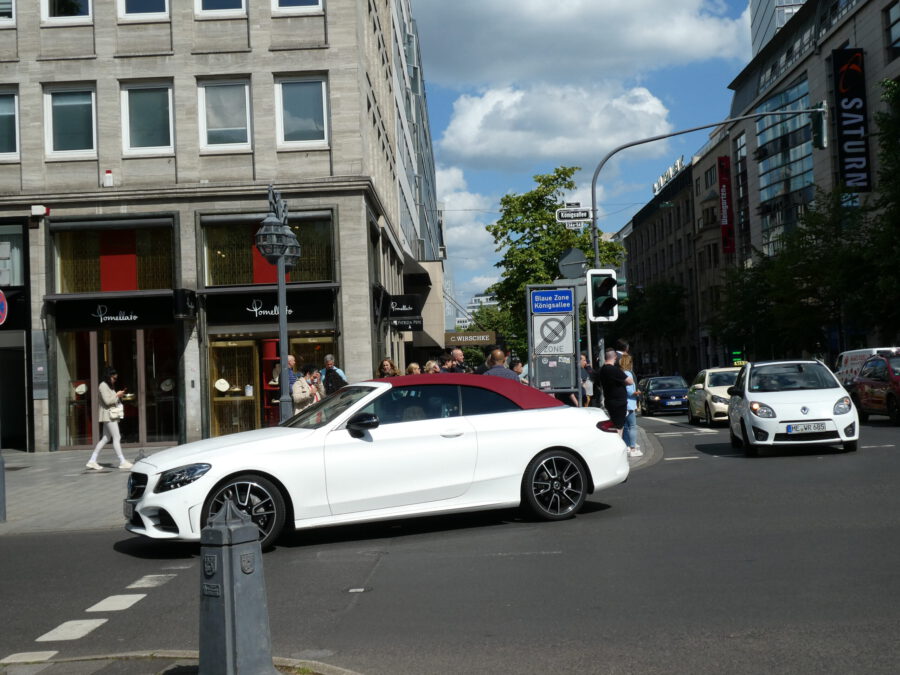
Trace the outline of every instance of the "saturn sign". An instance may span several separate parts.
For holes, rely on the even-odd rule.
[[[8,316],[8,302],[6,297],[2,290],[0,290],[0,325],[3,325],[5,323]]]

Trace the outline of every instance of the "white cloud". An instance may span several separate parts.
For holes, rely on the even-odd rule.
[[[452,117],[439,142],[439,148],[445,161],[470,167],[526,170],[541,162],[583,166],[593,164],[609,150],[633,139],[666,133],[671,130],[667,107],[644,87],[624,89],[614,83],[587,87],[542,85],[520,88],[509,87],[489,89],[477,95],[463,95],[454,102]],[[664,149],[657,146],[643,151],[658,156]]]
[[[419,25],[429,81],[450,87],[497,86],[526,82],[587,82],[607,78],[627,79],[646,72],[712,59],[733,59],[737,62],[748,62],[750,54],[749,8],[736,18],[728,17],[728,6],[720,0],[630,0],[624,3],[599,0],[566,0],[560,3],[538,0],[413,0],[413,13]]]

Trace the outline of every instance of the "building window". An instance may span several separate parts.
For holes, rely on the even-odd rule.
[[[0,25],[4,25],[13,24],[15,21],[15,4],[14,0],[0,0]]]
[[[56,232],[54,236],[57,262],[56,277],[56,287],[58,293],[81,293],[161,289],[171,288],[173,283],[172,232],[171,226],[134,229],[75,229]]]
[[[198,16],[209,17],[221,17],[242,16],[246,16],[245,4],[245,0],[195,0],[195,12]]]
[[[21,225],[0,225],[0,287],[17,286],[25,285],[25,278],[23,265],[24,261],[23,253],[24,249],[24,243]]]
[[[203,84],[199,88],[199,96],[201,147],[205,149],[230,150],[247,150],[251,149],[250,136],[249,82],[216,82]]]
[[[19,159],[18,116],[18,95],[14,92],[0,92],[0,160],[7,159]]]
[[[148,19],[163,19],[168,18],[168,0],[118,0],[118,7],[119,17],[125,19],[145,20]]]
[[[892,60],[900,56],[900,2],[895,2],[886,9],[889,57]]]
[[[157,154],[173,152],[172,133],[172,91],[170,86],[163,84],[124,85],[121,93],[123,128],[123,150],[129,154]]]
[[[326,89],[324,79],[285,79],[276,83],[276,101],[278,136],[279,145],[289,147],[307,147],[311,145],[324,147],[327,143]]]
[[[45,139],[48,157],[96,158],[95,90],[91,88],[46,89],[44,97],[45,106],[46,134]]]
[[[322,7],[322,0],[272,0],[272,10],[273,14],[291,14],[321,12]]]
[[[92,5],[91,0],[41,0],[41,18],[45,21],[57,23],[81,23],[90,22],[92,15]]]
[[[254,245],[254,236],[260,226],[260,222],[244,223],[236,215],[234,223],[226,221],[204,224],[206,286],[265,284],[277,284],[277,267],[265,260]],[[326,214],[315,218],[291,219],[291,227],[297,237],[301,247],[301,256],[288,274],[288,282],[311,282],[334,281],[333,248],[332,242],[333,236],[331,219]]]

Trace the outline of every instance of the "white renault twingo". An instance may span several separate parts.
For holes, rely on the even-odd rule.
[[[834,375],[824,364],[816,360],[786,360],[748,363],[743,366],[733,386],[729,388],[728,422],[732,447],[744,449],[747,456],[757,456],[760,447],[796,445],[842,445],[845,451],[852,452],[858,450],[859,424],[858,414],[848,394]]]

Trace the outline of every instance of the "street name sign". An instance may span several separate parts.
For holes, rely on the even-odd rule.
[[[584,208],[562,208],[556,210],[556,221],[560,223],[587,222],[591,221],[591,210]]]
[[[533,290],[530,295],[531,301],[530,305],[532,314],[549,314],[570,313],[574,311],[574,294],[572,289],[555,289]]]

